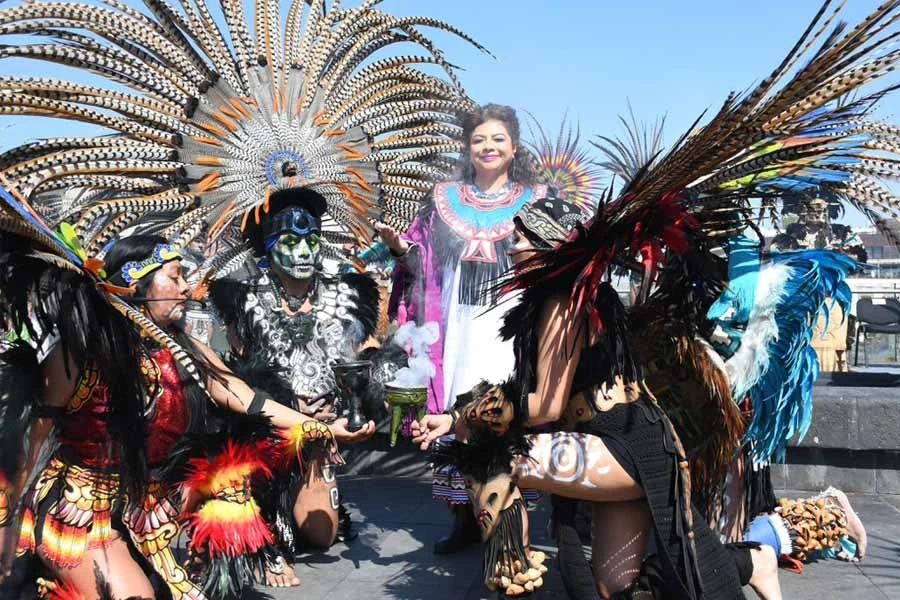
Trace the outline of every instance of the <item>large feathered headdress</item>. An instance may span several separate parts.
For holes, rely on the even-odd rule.
[[[885,2],[855,28],[836,21],[840,8],[829,10],[833,2],[827,1],[782,63],[755,88],[744,94],[731,94],[709,122],[689,129],[667,152],[637,171],[614,200],[604,205],[582,232],[555,250],[543,253],[517,279],[512,287],[539,285],[550,276],[566,278],[571,284],[572,301],[597,316],[593,301],[599,285],[613,265],[641,271],[649,282],[640,301],[646,300],[666,273],[685,268],[687,260],[698,253],[708,255],[726,239],[752,225],[754,202],[774,200],[788,191],[817,186],[840,190],[843,196],[878,223],[893,220],[900,203],[879,180],[899,176],[896,165],[900,127],[868,119],[872,108],[893,87],[868,93],[851,102],[840,104],[836,101],[895,70],[900,54],[890,46],[897,33],[900,0]],[[699,269],[687,269],[683,278],[699,286],[705,277]],[[675,307],[689,300],[672,298]]]
[[[17,42],[0,46],[0,57],[19,57],[66,65],[105,78],[109,85],[91,85],[58,79],[0,75],[0,114],[49,116],[99,125],[115,135],[51,138],[25,144],[0,155],[0,176],[48,222],[71,221],[89,256],[99,253],[112,238],[130,226],[162,213],[172,216],[162,234],[172,241],[186,241],[204,229],[213,240],[234,223],[258,222],[274,190],[308,185],[328,201],[327,243],[333,252],[346,241],[365,245],[371,238],[371,221],[377,218],[401,228],[413,218],[434,180],[447,176],[452,162],[444,155],[461,150],[456,114],[472,107],[443,54],[421,30],[433,27],[475,42],[448,24],[426,17],[394,17],[375,8],[380,0],[366,0],[354,8],[326,7],[324,0],[293,0],[283,26],[279,0],[257,0],[252,36],[242,0],[220,0],[220,15],[203,0],[149,0],[141,11],[117,0],[105,0],[104,4],[36,1],[0,10],[0,36],[16,36]],[[402,43],[423,52],[399,55],[379,51]],[[62,192],[78,187],[90,192],[61,199]],[[443,78],[419,66],[437,65],[446,74]]]
[[[559,198],[577,207],[580,211],[593,212],[598,204],[601,188],[600,182],[602,170],[593,159],[591,149],[582,144],[579,127],[573,128],[566,118],[562,119],[557,136],[553,139],[532,114],[529,113],[529,127],[530,139],[528,143],[535,159],[535,169],[542,182],[548,185]]]

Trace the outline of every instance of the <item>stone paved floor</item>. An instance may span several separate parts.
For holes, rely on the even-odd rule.
[[[348,546],[339,543],[327,552],[300,556],[295,568],[303,583],[299,589],[263,589],[246,597],[282,599],[288,598],[342,600],[478,600],[491,598],[480,583],[481,552],[478,547],[452,557],[434,557],[431,552],[433,542],[444,535],[448,525],[448,515],[430,497],[430,482],[420,479],[380,478],[342,478],[342,488],[359,526],[360,537]],[[900,600],[900,497],[869,497],[852,498],[869,534],[869,554],[864,563],[850,564],[832,560],[810,565],[802,576],[781,571],[782,588],[785,600]],[[532,517],[532,538],[538,548],[552,552],[553,548],[543,529],[547,513],[542,506]],[[548,561],[551,568],[546,587],[538,598],[565,598],[556,568]],[[748,588],[748,598],[756,597]]]

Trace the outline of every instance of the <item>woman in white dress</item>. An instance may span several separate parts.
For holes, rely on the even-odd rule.
[[[514,361],[511,344],[501,340],[498,334],[503,310],[489,310],[495,299],[491,287],[512,266],[508,252],[514,229],[513,218],[524,205],[547,196],[547,186],[535,185],[535,174],[526,151],[520,148],[520,126],[514,108],[489,103],[463,118],[463,138],[468,143],[459,161],[463,169],[459,180],[436,184],[430,201],[403,235],[384,225],[378,231],[397,259],[391,309],[400,324],[410,321],[439,323],[440,337],[429,349],[436,372],[429,385],[428,411],[438,413],[451,409],[457,396],[472,389],[479,381],[503,379],[512,369]],[[434,498],[449,502],[457,518],[452,535],[435,544],[435,553],[453,553],[479,540],[461,476],[451,469],[435,472]]]

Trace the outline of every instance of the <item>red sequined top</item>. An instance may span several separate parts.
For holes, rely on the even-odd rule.
[[[115,460],[115,448],[110,444],[106,426],[106,416],[109,411],[109,392],[106,384],[100,381],[100,372],[93,366],[87,366],[82,373],[75,392],[66,407],[64,415],[58,422],[60,444],[64,452],[75,458],[85,466],[102,469],[107,467]],[[182,383],[170,350],[164,349],[155,354],[141,366],[145,376],[157,384],[152,387],[153,398],[148,426],[147,456],[150,468],[162,465],[177,441],[187,430],[189,419]]]

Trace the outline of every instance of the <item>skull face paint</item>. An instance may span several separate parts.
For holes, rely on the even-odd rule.
[[[278,237],[270,252],[273,265],[283,274],[298,280],[311,278],[315,273],[318,266],[321,247],[320,242],[320,236],[316,233],[311,233],[304,235],[299,235],[295,233],[284,233]]]
[[[817,198],[810,201],[806,206],[805,221],[807,225],[814,226],[822,226],[827,223],[828,209],[828,204],[826,200],[819,198]]]

